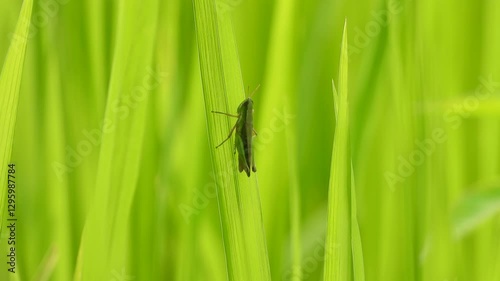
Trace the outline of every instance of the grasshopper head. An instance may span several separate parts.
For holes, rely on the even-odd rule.
[[[250,108],[250,110],[253,110],[253,100],[249,97],[250,98],[246,98],[239,106],[237,110],[238,114],[241,114],[245,112]]]

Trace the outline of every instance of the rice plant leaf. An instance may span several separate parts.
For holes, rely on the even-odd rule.
[[[17,114],[20,87],[27,44],[29,37],[29,31],[33,2],[32,0],[24,0],[15,31],[0,75],[0,152],[0,182],[3,184],[0,187],[0,221],[4,222],[4,212],[6,192],[7,185],[2,183],[7,183],[7,166],[9,163],[12,151],[12,147]],[[0,223],[0,233],[2,227]]]
[[[163,82],[168,75],[151,67],[154,51],[154,45],[156,37],[158,0],[144,2],[137,0],[120,2],[119,8],[117,42],[114,50],[112,72],[108,93],[108,97],[104,119],[109,126],[102,135],[93,204],[85,225],[80,252],[81,256],[77,268],[81,266],[81,276],[75,275],[75,280],[108,280],[113,273],[122,271],[129,273],[133,270],[129,265],[127,254],[129,221],[131,206],[137,184],[142,155],[142,146],[148,113],[149,95]]]
[[[239,175],[233,153],[233,147],[229,145],[223,145],[216,150],[215,148],[221,140],[225,139],[233,124],[229,122],[228,118],[222,118],[211,113],[212,110],[228,112],[234,112],[235,108],[229,106],[227,90],[228,85],[234,89],[241,98],[241,82],[225,76],[224,65],[231,74],[239,75],[233,72],[239,68],[234,65],[235,61],[227,61],[231,58],[223,58],[222,48],[226,51],[225,55],[229,55],[226,48],[221,46],[221,39],[215,0],[193,0],[195,25],[204,100],[210,150],[212,163],[216,179],[217,193],[227,267],[227,271],[229,280],[250,280],[250,273],[252,269],[248,267],[246,247],[241,216],[240,201],[240,188]],[[228,78],[229,84],[225,83]]]
[[[297,153],[297,130],[295,124],[292,124],[285,129],[288,159],[287,157],[290,181],[290,208],[289,206],[290,217],[291,259],[292,277],[291,281],[299,281],[304,279],[301,267],[302,258],[301,255],[301,235],[300,231],[301,227],[301,199],[299,175],[299,169],[297,163],[298,156]],[[289,99],[287,97],[286,106],[290,107]],[[288,109],[287,112],[294,112]]]
[[[299,264],[301,259],[300,250],[297,246],[299,234],[296,230],[299,224],[298,209],[294,209],[295,204],[301,204],[294,199],[299,193],[296,178],[300,176],[291,174],[296,168],[294,163],[300,163],[291,151],[300,151],[300,136],[295,129],[300,122],[297,117],[298,111],[297,74],[294,70],[299,59],[296,47],[299,43],[296,39],[298,25],[296,21],[300,13],[299,9],[303,7],[300,1],[291,0],[274,1],[270,22],[266,23],[259,18],[264,15],[259,13],[253,14],[249,13],[250,17],[258,17],[253,24],[261,25],[261,34],[269,34],[269,42],[255,42],[256,37],[250,39],[248,46],[268,45],[260,54],[264,68],[253,62],[247,62],[256,66],[257,73],[262,71],[262,91],[256,97],[257,130],[261,133],[255,140],[255,149],[259,172],[259,180],[262,185],[262,196],[267,238],[269,239],[269,258],[272,271],[272,280],[282,279],[285,272],[292,270],[291,280],[297,280],[303,272],[303,263]],[[281,114],[289,117],[287,121],[281,122],[282,128],[275,127],[272,122]],[[282,254],[291,250],[291,267],[285,267],[288,257]],[[283,237],[291,235],[290,243],[283,243]],[[297,150],[294,146],[294,138],[297,139]],[[283,217],[290,217],[293,221],[284,220]],[[259,47],[254,54],[259,54]],[[291,200],[275,200],[279,198]],[[304,172],[298,169],[299,173]]]
[[[483,223],[500,213],[500,188],[494,188],[477,193],[464,198],[455,209],[453,213],[453,225],[455,237],[459,239],[465,236],[474,230]]]
[[[336,237],[343,237],[337,241],[346,243],[349,243],[350,250],[341,247],[327,248],[327,256],[337,249],[346,252],[336,254],[350,260],[349,251],[351,251],[352,257],[352,264],[353,280],[360,281],[364,281],[365,279],[363,254],[360,231],[358,222],[354,174],[352,159],[350,152],[350,134],[348,118],[347,85],[348,78],[347,74],[348,70],[347,53],[347,31],[345,26],[341,53],[339,81],[341,88],[340,97],[332,79],[332,88],[334,103],[334,109],[336,120],[336,128],[332,161],[332,172],[330,176],[330,193],[334,192],[337,197],[333,200],[346,200],[338,204],[345,208],[344,204],[351,207],[346,211],[351,214],[346,223],[345,214],[340,214],[338,210],[334,210],[331,202],[329,200],[329,231],[327,235],[327,244],[328,246],[330,235],[330,216],[341,216],[346,225],[339,225],[336,231],[343,231],[350,234],[347,242],[345,242],[346,237],[340,234]],[[342,278],[348,278],[351,268],[347,266],[344,268],[332,268],[333,272],[338,271],[340,274],[344,269],[344,275],[340,275],[331,274],[327,277],[326,270],[329,265],[325,263],[325,280],[342,280]],[[336,144],[342,144],[345,149],[346,153],[338,150],[340,146],[336,146]],[[340,181],[335,177],[341,177],[343,185],[339,185]],[[350,198],[346,198],[344,194],[349,194]],[[349,175],[350,171],[350,179],[345,178]],[[339,154],[339,158],[334,157]],[[341,265],[337,262],[337,266]]]
[[[245,243],[246,245],[247,267],[251,269],[249,273],[249,280],[270,280],[271,276],[264,229],[263,224],[259,187],[257,178],[259,174],[253,173],[252,177],[248,178],[234,170],[237,175],[239,190],[236,191],[240,196],[240,209]],[[242,77],[236,42],[233,31],[230,10],[224,9],[218,9],[217,13],[223,69],[229,107],[230,112],[234,112],[242,100],[246,98],[245,89]]]
[[[357,215],[357,209],[355,183],[353,165],[351,159],[351,237],[353,261],[353,265],[354,281],[365,281],[364,261],[361,237]]]
[[[330,181],[328,203],[328,218],[325,254],[324,279],[328,281],[352,280],[352,258],[351,235],[351,202],[350,194],[351,172],[350,143],[349,138],[347,90],[348,90],[348,61],[347,38],[347,25],[345,25],[343,34],[339,72],[339,87],[338,98],[334,93],[334,97],[338,102],[338,111],[335,131],[330,174]]]
[[[339,101],[338,94],[337,90],[335,86],[334,80],[332,78],[332,87],[334,102],[334,106],[335,118],[338,119],[338,103]]]
[[[51,48],[48,43],[42,47],[46,54],[50,54],[41,69],[44,69],[43,74],[38,74],[46,80],[39,92],[45,91],[46,104],[43,117],[40,126],[46,132],[40,140],[44,147],[40,153],[44,159],[57,159],[60,163],[64,163],[65,159],[64,151],[65,143],[65,137],[64,116],[63,112],[64,104],[61,102],[63,94],[60,84],[61,78],[61,73],[57,54],[57,50]],[[49,204],[44,209],[53,220],[58,222],[55,226],[51,227],[50,234],[53,240],[53,247],[57,253],[57,264],[54,269],[53,280],[70,280],[74,270],[72,261],[71,232],[69,226],[72,220],[68,211],[70,205],[66,200],[69,196],[69,190],[67,182],[67,178],[64,174],[60,176],[61,180],[54,181],[52,176],[53,169],[53,165],[46,165],[45,170],[46,177],[44,177],[47,186],[51,186],[50,194],[53,199],[61,204]],[[43,30],[37,36],[43,40],[48,41],[50,37],[47,31]]]

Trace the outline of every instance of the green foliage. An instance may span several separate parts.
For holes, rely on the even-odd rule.
[[[101,280],[128,265],[127,252],[128,236],[124,235],[130,227],[129,221],[132,203],[138,182],[141,155],[148,109],[148,98],[161,78],[151,67],[157,22],[155,15],[158,5],[158,1],[149,1],[145,4],[137,1],[123,3],[119,8],[119,28],[117,34],[117,39],[104,121],[97,172],[94,202],[88,216],[83,234],[80,261],[83,264],[81,274],[74,277],[78,280]]]
[[[24,65],[30,21],[32,12],[33,0],[25,0],[23,3],[17,25],[8,49],[7,56],[4,62],[0,75],[0,148],[2,149],[0,156],[0,181],[2,184],[0,187],[0,233],[6,234],[11,231],[5,229],[7,213],[7,206],[15,204],[7,200],[12,197],[7,198],[7,189],[10,178],[7,177],[7,172],[13,168],[15,172],[19,167],[9,167],[9,164],[16,164],[16,161],[12,161],[11,155],[16,121],[17,115],[21,81]],[[19,278],[18,273],[7,276],[9,273],[4,269],[0,274],[2,280],[16,280]],[[7,245],[7,241],[2,234],[0,241],[3,245]],[[13,189],[17,191],[18,185]],[[15,173],[8,173],[15,176]],[[14,179],[17,185],[17,180]]]
[[[470,195],[463,199],[455,209],[454,211],[453,218],[454,233],[457,238],[462,238],[475,229],[481,224],[486,222],[490,219],[495,217],[500,211],[500,189],[496,188],[487,188],[485,191]]]
[[[0,139],[0,145],[3,149],[0,160],[0,164],[3,170],[8,170],[7,165],[10,164],[14,135],[20,91],[21,79],[24,65],[27,41],[32,10],[33,2],[29,0],[25,0],[23,4],[17,25],[10,44],[7,55],[0,74],[0,126],[1,130]],[[0,196],[0,210],[2,210],[0,217],[4,218],[4,211],[7,185],[2,184]],[[7,182],[7,176],[5,172],[1,172],[0,178],[2,183]]]
[[[219,213],[221,218],[229,279],[234,280],[270,280],[270,274],[263,228],[257,179],[255,173],[250,180],[239,174],[236,163],[233,146],[225,145],[216,150],[211,150],[212,161],[216,177],[217,192],[219,204]],[[238,106],[236,97],[242,98],[245,96],[237,52],[230,20],[227,14],[223,12],[216,13],[213,1],[209,0],[202,1],[194,0],[195,20],[205,103],[210,147],[214,148],[227,134],[233,126],[226,117],[214,116],[211,111],[217,111],[234,112]],[[229,174],[228,180],[222,175]]]
[[[0,280],[90,280],[283,280],[304,281],[327,280],[399,280],[411,281],[500,280],[498,181],[500,177],[499,37],[500,1],[490,0],[458,2],[450,0],[305,1],[291,0],[202,0],[22,1],[0,0],[0,166],[0,205],[5,209],[6,163],[16,163],[18,225],[16,235],[17,275],[6,271],[7,240],[5,210],[0,215],[2,227]],[[236,119],[211,113],[212,109],[235,114],[239,104],[257,85],[261,85],[254,97],[254,154],[258,171],[249,177],[238,171],[233,138],[218,149],[214,148],[227,136]],[[335,80],[332,107],[332,76]]]
[[[347,20],[345,21],[343,33],[339,71],[339,93],[332,80],[334,108],[336,118],[335,133],[333,145],[329,192],[328,225],[325,252],[325,269],[324,280],[365,280],[362,245],[357,216],[356,198],[354,176],[351,157],[351,151],[349,121],[348,84],[348,57]]]
[[[0,181],[2,184],[0,188],[0,231],[2,235],[0,242],[3,245],[7,245],[8,233],[10,237],[10,229],[5,229],[8,224],[7,218],[12,218],[6,210],[12,210],[12,206],[15,206],[16,198],[19,198],[19,182],[16,178],[20,173],[19,168],[11,157],[17,116],[22,74],[23,73],[27,42],[29,37],[29,30],[31,15],[33,7],[33,1],[27,0],[23,3],[15,31],[10,42],[9,48],[0,73],[0,146],[2,150],[0,158]],[[19,280],[19,272],[12,273],[6,270],[2,270],[0,274],[0,279],[5,280]],[[11,193],[7,193],[8,190],[14,190],[18,195]],[[6,250],[11,254],[10,247],[5,247]],[[7,176],[9,175],[13,176],[13,178]]]

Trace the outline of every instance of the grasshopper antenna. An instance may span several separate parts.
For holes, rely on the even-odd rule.
[[[254,94],[260,87],[260,83],[259,86],[258,84],[254,91],[250,94],[249,98],[251,98]]]

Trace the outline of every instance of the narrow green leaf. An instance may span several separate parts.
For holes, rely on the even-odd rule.
[[[274,2],[269,24],[263,26],[261,35],[269,32],[269,42],[252,42],[255,38],[249,42],[247,46],[267,45],[262,60],[265,64],[261,66],[252,62],[248,64],[256,66],[257,73],[262,72],[262,79],[262,91],[256,97],[255,111],[257,131],[261,133],[255,140],[255,150],[259,173],[259,180],[262,185],[262,196],[267,238],[269,239],[269,257],[273,280],[280,280],[290,269],[294,272],[303,271],[303,264],[299,264],[301,256],[296,245],[298,235],[296,231],[298,209],[292,209],[295,201],[283,200],[295,197],[298,193],[295,178],[299,176],[290,174],[296,169],[294,162],[299,163],[299,158],[293,159],[295,155],[288,152],[299,150],[294,148],[293,138],[297,137],[297,147],[299,147],[299,135],[295,129],[298,125],[297,85],[298,73],[294,70],[299,60],[297,34],[297,20],[301,14],[299,8],[305,7],[295,0],[279,0]],[[252,17],[260,17],[253,23],[262,25],[267,21],[260,20],[261,12],[252,14]],[[287,267],[288,256],[282,254],[291,250],[291,268]],[[275,126],[274,122],[278,116],[284,116],[282,121],[277,122],[281,125]],[[290,243],[283,243],[283,237],[290,236]],[[294,221],[290,226],[290,221],[282,218],[291,216]],[[294,278],[301,277],[299,272]]]
[[[112,73],[109,88],[101,142],[94,199],[85,225],[80,252],[82,265],[81,276],[75,275],[75,280],[108,280],[113,273],[122,272],[128,273],[132,271],[128,254],[130,209],[137,185],[142,156],[144,135],[148,113],[149,95],[165,80],[167,74],[154,70],[151,65],[156,37],[158,1],[154,0],[145,2],[134,0],[119,3],[119,26],[113,58]]]
[[[43,158],[61,163],[65,162],[65,137],[63,107],[62,99],[63,93],[60,85],[61,75],[57,53],[57,50],[49,47],[50,35],[43,29],[38,35],[44,42],[41,47],[46,54],[50,54],[40,68],[44,70],[40,76],[44,78],[46,82],[42,84],[43,90],[46,92],[44,113],[40,126],[45,132],[40,141],[43,148],[40,152]],[[57,204],[47,204],[44,210],[52,220],[58,223],[46,231],[51,237],[53,246],[57,251],[58,262],[53,275],[54,280],[70,280],[73,274],[74,266],[71,238],[71,220],[70,213],[66,210],[71,206],[66,200],[69,196],[69,192],[68,183],[66,175],[61,175],[61,180],[53,180],[53,165],[45,165],[44,175],[43,179],[50,188],[46,191],[50,193],[52,199],[61,203]]]
[[[365,281],[364,261],[361,237],[357,215],[357,200],[356,195],[354,173],[351,159],[351,239],[352,247],[353,263],[354,281]]]
[[[7,183],[7,166],[9,163],[11,155],[18,107],[19,93],[27,43],[29,36],[29,29],[33,3],[33,0],[25,0],[23,3],[17,25],[0,75],[0,156],[0,182],[2,183],[0,187],[0,222],[1,220],[0,229],[4,221],[4,214],[5,200],[7,185],[3,183]]]
[[[235,112],[234,102],[228,105],[227,86],[231,87],[231,95],[242,96],[241,78],[236,78],[239,67],[235,65],[236,61],[228,57],[223,58],[224,55],[231,56],[227,51],[233,48],[226,45],[221,47],[220,29],[225,35],[233,36],[223,27],[219,28],[219,24],[215,7],[215,0],[193,0],[195,19],[196,34],[200,64],[201,76],[203,87],[203,94],[205,101],[205,110],[212,163],[216,177],[217,195],[219,206],[219,213],[221,221],[228,276],[229,280],[251,280],[250,275],[252,269],[248,267],[247,255],[239,199],[240,184],[232,145],[223,145],[216,150],[215,148],[227,135],[234,124],[234,120],[219,116],[214,116],[212,110],[228,112]],[[231,77],[224,77],[226,73],[232,73]],[[226,52],[222,54],[222,47]],[[225,84],[227,78],[229,83]],[[226,72],[223,67],[227,68]]]
[[[196,24],[206,111],[209,122],[209,134],[213,161],[216,175],[230,174],[229,180],[218,177],[217,181],[219,205],[229,276],[230,280],[242,280],[246,278],[250,280],[270,280],[270,272],[263,226],[258,183],[256,173],[249,180],[244,174],[240,174],[236,168],[236,163],[232,145],[226,145],[213,152],[215,145],[225,137],[233,125],[235,120],[228,124],[227,117],[213,116],[212,110],[225,111],[234,114],[238,106],[245,97],[245,93],[229,11],[220,9],[217,14],[213,8],[214,1],[194,1]],[[204,67],[212,69],[206,71]],[[226,131],[220,134],[221,129]]]
[[[263,224],[259,187],[257,178],[258,174],[254,173],[250,178],[234,169],[233,171],[237,176],[239,188],[238,192],[240,195],[240,208],[246,247],[247,260],[250,271],[249,280],[270,280],[270,270],[267,252],[267,248]],[[239,59],[231,19],[231,14],[229,10],[219,9],[217,14],[220,39],[221,52],[224,72],[224,80],[226,85],[229,108],[229,113],[235,113],[238,106],[246,97],[244,85],[241,72]],[[227,146],[231,148],[234,142]]]
[[[328,220],[325,253],[325,257],[324,280],[331,281],[341,281],[352,280],[352,257],[351,234],[350,184],[351,180],[351,162],[348,119],[349,116],[347,96],[348,98],[348,61],[347,38],[347,23],[344,27],[339,72],[339,87],[338,98],[334,93],[334,99],[338,101],[338,111],[335,131],[330,174],[330,180],[328,204]]]
[[[357,216],[357,210],[354,173],[353,168],[352,159],[351,162],[351,240],[352,246],[353,264],[354,280],[359,281],[365,281],[364,262],[363,255],[361,238]],[[333,79],[332,82],[332,87],[334,99],[334,105],[335,115],[338,119],[338,103],[339,99],[337,91]]]
[[[285,128],[287,152],[288,156],[287,158],[290,182],[290,192],[289,190],[290,205],[289,209],[290,215],[290,232],[291,242],[290,247],[291,251],[292,281],[301,281],[304,277],[301,268],[302,255],[301,246],[301,199],[299,177],[299,169],[297,163],[298,156],[297,149],[297,130],[295,124],[292,124]],[[289,100],[286,98],[286,108],[287,112],[292,112]]]
[[[336,121],[338,118],[338,105],[339,101],[338,94],[337,90],[335,86],[334,80],[332,78],[332,87],[334,102],[334,109]]]
[[[458,204],[453,213],[453,228],[455,237],[459,239],[473,231],[483,223],[497,215],[500,211],[500,189],[496,188],[486,190],[467,196]]]
[[[32,279],[32,280],[37,281],[45,281],[50,280],[53,274],[53,272],[57,265],[59,260],[59,254],[57,249],[55,246],[51,246],[48,250],[39,266],[39,267],[36,273]]]

